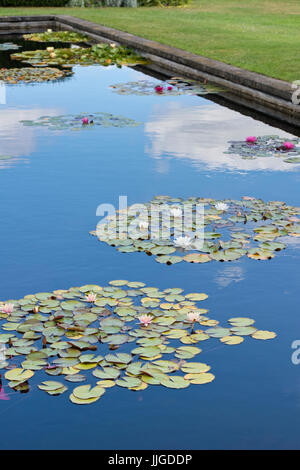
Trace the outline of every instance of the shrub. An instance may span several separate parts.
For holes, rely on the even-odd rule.
[[[180,6],[189,3],[189,0],[138,0],[138,6],[150,7],[157,6]]]
[[[128,7],[142,6],[146,7],[159,6],[178,6],[186,4],[190,1],[188,0],[85,0],[85,6],[88,7],[106,6],[117,7],[125,6]],[[70,6],[72,7],[81,6],[83,0],[0,0],[0,7],[57,7]]]
[[[68,2],[70,0],[0,0],[0,7],[18,7],[22,6],[31,7],[60,7],[65,6]]]

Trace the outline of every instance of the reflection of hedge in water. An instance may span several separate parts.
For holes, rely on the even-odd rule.
[[[90,234],[98,236],[99,240],[117,248],[121,253],[144,252],[149,255],[155,255],[157,262],[170,265],[184,261],[192,263],[204,263],[212,261],[233,261],[245,256],[257,260],[265,260],[273,258],[276,252],[286,248],[285,244],[276,239],[283,237],[300,237],[300,220],[297,216],[300,212],[300,208],[287,205],[283,202],[273,201],[266,203],[259,199],[244,197],[241,201],[229,199],[219,201],[209,198],[190,198],[186,200],[167,196],[157,196],[151,202],[144,205],[147,210],[146,214],[137,215],[130,215],[130,206],[128,218],[124,217],[122,213],[108,217]],[[184,220],[185,237],[181,238],[182,230],[182,220]],[[204,220],[199,212],[204,205]],[[162,231],[167,235],[162,238]],[[130,230],[134,225],[136,230]],[[204,242],[202,241],[203,235],[204,229]]]
[[[61,79],[66,77],[72,75],[73,71],[61,70],[54,68],[47,67],[43,68],[29,67],[25,67],[21,68],[0,69],[0,80],[8,84],[29,83],[37,83],[53,81]]]
[[[124,95],[133,95],[147,96],[151,95],[168,96],[191,95],[203,95],[211,93],[215,93],[219,91],[218,88],[211,85],[201,84],[195,81],[175,77],[167,81],[158,83],[148,80],[141,80],[111,85],[114,92]]]
[[[300,147],[295,147],[300,144],[300,139],[296,137],[289,138],[289,142],[294,145],[294,149],[286,149],[283,145],[287,138],[282,138],[276,135],[256,136],[256,142],[236,141],[229,141],[230,147],[224,154],[233,154],[241,156],[244,159],[255,159],[260,157],[264,158],[268,157],[283,158],[284,162],[289,163],[300,163]]]
[[[135,127],[140,125],[140,123],[128,118],[107,113],[98,112],[98,113],[89,114],[85,113],[56,116],[42,116],[36,120],[25,120],[19,121],[26,126],[30,126],[43,127],[52,130],[64,130],[68,129],[75,130],[82,130],[93,129],[98,126],[105,127]],[[90,123],[86,124],[81,121],[87,119]]]
[[[88,381],[88,385],[74,385],[69,398],[74,404],[88,404],[97,401],[107,389],[117,385],[122,388],[141,391],[152,385],[161,386],[173,389],[184,389],[193,384],[202,385],[213,381],[215,377],[210,371],[211,367],[205,363],[189,361],[201,353],[200,345],[203,341],[218,340],[227,345],[238,345],[248,337],[265,340],[277,337],[274,332],[257,330],[252,318],[234,317],[229,319],[226,327],[221,327],[218,321],[207,317],[208,310],[198,308],[197,303],[206,299],[208,295],[201,293],[184,294],[182,288],[172,288],[161,291],[155,287],[146,287],[143,282],[130,282],[126,280],[110,281],[109,286],[89,285],[62,290],[26,295],[23,299],[0,302],[0,369],[8,369],[3,375],[11,389],[25,393],[36,386],[50,395],[59,395],[67,391],[71,384]],[[46,380],[45,372],[50,378]]]

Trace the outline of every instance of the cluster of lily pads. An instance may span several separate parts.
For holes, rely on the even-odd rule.
[[[48,28],[47,32],[39,33],[23,34],[23,39],[38,42],[66,42],[64,43],[71,42],[69,43],[85,42],[89,40],[88,36],[76,32],[68,31],[54,31]]]
[[[282,237],[300,237],[300,209],[280,201],[271,201],[266,203],[262,200],[247,196],[240,200],[226,199],[221,201],[210,198],[204,198],[192,197],[187,199],[164,196],[157,196],[151,201],[143,205],[143,212],[131,211],[136,206],[130,206],[126,212],[121,211],[115,215],[107,217],[98,224],[97,230],[89,232],[101,241],[117,248],[121,253],[144,252],[148,255],[155,255],[157,262],[169,265],[178,263],[183,261],[191,263],[204,263],[212,261],[233,261],[245,256],[255,260],[267,260],[273,258],[275,254],[287,246],[278,239]],[[181,235],[184,224],[184,236]],[[198,214],[203,208],[203,213]]]
[[[276,135],[266,135],[262,136],[249,136],[243,141],[230,141],[230,145],[229,150],[223,153],[228,154],[235,154],[240,156],[244,159],[255,159],[259,157],[275,157],[284,158],[284,162],[289,163],[300,163],[300,139],[295,137],[287,140]]]
[[[56,68],[48,67],[42,68],[44,69],[33,67],[25,67],[23,68],[0,69],[0,81],[4,82],[8,84],[29,83],[37,83],[53,81],[65,78],[66,76],[70,76],[73,72],[69,70],[60,70]]]
[[[201,84],[198,82],[192,80],[188,80],[178,77],[174,77],[169,80],[160,83],[159,85],[155,82],[148,80],[141,80],[111,85],[114,92],[124,95],[133,95],[147,96],[157,94],[155,95],[168,96],[191,95],[203,95],[211,93],[215,93],[219,91],[217,88],[207,84]]]
[[[256,329],[252,318],[234,317],[228,320],[229,326],[221,327],[218,321],[207,317],[207,309],[199,309],[196,303],[207,298],[205,293],[192,293],[185,295],[182,288],[172,288],[161,291],[155,287],[146,287],[143,282],[130,282],[126,280],[114,280],[107,286],[90,285],[28,295],[21,299],[0,302],[0,341],[1,349],[0,366],[10,388],[24,393],[29,391],[29,387],[36,386],[50,395],[60,395],[68,390],[68,384],[86,382],[87,384],[76,386],[68,396],[74,404],[87,404],[95,402],[104,394],[106,389],[116,385],[131,390],[144,390],[150,385],[161,385],[169,388],[182,389],[194,384],[204,384],[213,381],[215,377],[208,371],[212,368],[205,363],[189,361],[201,353],[200,343],[211,338],[218,338],[223,344],[234,345],[242,343],[247,336],[262,340],[271,339],[277,336],[274,332]],[[47,375],[56,378],[48,381]]]
[[[144,64],[148,62],[133,51],[122,46],[117,47],[113,44],[96,44],[91,47],[85,48],[77,46],[72,48],[59,48],[49,47],[45,50],[28,51],[12,54],[11,57],[14,60],[19,60],[25,63],[32,65],[44,66],[51,65],[69,66],[74,65],[94,65],[99,64],[104,66],[113,65],[121,66],[124,65]]]
[[[0,161],[1,161],[5,160],[4,161],[12,159],[13,157],[9,155],[0,155]]]
[[[20,121],[23,125],[28,126],[44,127],[53,130],[62,130],[69,129],[73,130],[92,129],[96,126],[109,127],[135,127],[140,125],[140,123],[132,119],[121,116],[114,115],[109,113],[97,112],[98,113],[88,114],[84,113],[73,115],[74,114],[55,116],[42,116],[35,120],[22,120]]]
[[[0,43],[0,51],[17,50],[20,48],[21,48],[21,46],[11,42],[3,42],[5,43]]]

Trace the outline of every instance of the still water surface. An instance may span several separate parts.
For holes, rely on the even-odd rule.
[[[210,296],[201,306],[210,310],[210,315],[224,324],[231,316],[249,316],[255,320],[258,328],[277,331],[277,338],[269,342],[250,340],[233,347],[222,345],[217,339],[202,345],[201,361],[211,364],[216,378],[212,383],[181,390],[152,387],[136,393],[114,387],[97,403],[86,407],[74,406],[67,399],[67,394],[54,398],[35,389],[24,395],[10,392],[10,401],[0,401],[0,448],[5,449],[78,449],[142,449],[299,448],[300,420],[300,366],[293,365],[291,343],[300,338],[299,279],[300,244],[298,239],[272,260],[259,262],[246,258],[230,263],[211,262],[205,265],[182,263],[169,267],[155,262],[153,258],[139,253],[122,254],[88,234],[97,225],[96,208],[101,203],[118,204],[118,195],[127,195],[129,204],[148,201],[158,194],[184,197],[195,196],[238,199],[246,194],[266,200],[281,200],[300,207],[299,169],[274,158],[247,160],[224,154],[228,140],[242,140],[248,135],[276,134],[288,137],[285,132],[197,96],[119,96],[108,87],[112,84],[147,78],[144,74],[131,68],[76,67],[73,78],[51,84],[6,86],[6,105],[0,105],[0,154],[14,156],[10,161],[0,161],[0,219],[1,299],[20,298],[27,294],[90,284],[107,284],[110,279],[138,280],[159,288],[182,287],[187,292],[205,292]],[[19,121],[49,115],[99,111],[123,115],[141,122],[141,126],[133,128],[99,128],[85,132],[57,131],[23,126]]]

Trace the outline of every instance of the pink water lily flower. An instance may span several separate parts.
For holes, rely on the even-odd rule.
[[[155,87],[155,91],[158,93],[163,93],[164,89],[163,86],[158,85]]]
[[[4,304],[2,307],[2,313],[4,313],[8,315],[12,313],[13,312],[14,304]]]
[[[9,396],[7,395],[1,385],[0,388],[0,400],[10,400]]]
[[[168,86],[167,89],[169,91],[170,91],[174,88],[172,86]]]
[[[82,124],[86,124],[84,125],[89,124],[89,122],[88,117],[87,119],[86,117],[82,119]]]
[[[257,139],[255,136],[249,136],[246,138],[246,142],[249,143],[256,143]]]
[[[191,322],[195,322],[199,321],[199,318],[200,316],[198,312],[190,312],[188,313],[187,314],[187,320]]]
[[[148,326],[152,321],[153,317],[152,317],[149,315],[142,315],[138,317],[138,318],[140,322],[143,326]]]
[[[91,293],[86,296],[86,300],[89,302],[94,303],[96,299],[96,295],[92,293]]]
[[[283,146],[286,150],[290,150],[294,148],[294,144],[291,142],[287,141],[283,143]]]

